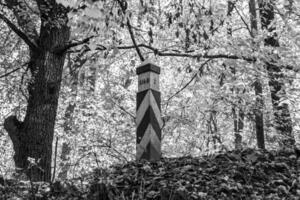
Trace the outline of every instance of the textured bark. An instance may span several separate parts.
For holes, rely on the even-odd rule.
[[[275,122],[274,126],[279,134],[282,136],[282,141],[279,142],[285,146],[292,146],[295,144],[295,140],[292,131],[293,130],[291,117],[288,105],[289,104],[283,103],[280,104],[281,97],[286,95],[284,87],[284,83],[283,81],[285,77],[280,67],[276,63],[275,59],[266,63],[269,79],[269,85],[271,92],[271,96],[274,114]],[[275,28],[272,26],[272,22],[275,18],[274,7],[275,0],[265,1],[260,0],[259,3],[261,23],[263,29],[268,31],[270,33],[267,37],[264,42],[266,46],[275,47],[279,47],[279,42],[276,33],[274,32]],[[278,59],[280,59],[278,55]]]
[[[235,106],[232,106],[233,121],[234,127],[234,133],[235,141],[234,139],[235,149],[239,150],[242,149],[242,134],[241,134],[244,128],[244,112],[242,108],[241,109],[241,105],[237,106],[233,105]],[[231,12],[232,14],[235,4],[235,3],[231,1],[228,1],[227,8],[227,16],[230,17],[231,17]],[[230,36],[232,36],[232,28],[230,24],[228,24],[227,30],[227,34]],[[236,78],[236,70],[235,68],[231,68],[231,72]],[[232,91],[233,93],[236,92],[238,93],[240,91],[233,88]],[[238,103],[241,104],[241,102]]]
[[[96,74],[97,70],[95,66],[93,66],[93,65],[89,67],[89,76],[87,77],[89,90],[90,95],[93,95],[95,91],[96,81]]]
[[[50,181],[51,177],[51,168],[52,146],[54,132],[54,128],[62,73],[65,57],[65,53],[58,54],[53,51],[58,47],[65,45],[69,39],[69,27],[67,27],[67,20],[66,9],[59,5],[53,0],[48,1],[38,0],[37,3],[39,9],[41,20],[40,35],[33,39],[39,47],[39,52],[34,49],[30,49],[30,56],[29,67],[32,78],[28,86],[28,92],[29,96],[26,114],[23,122],[20,122],[13,116],[8,117],[5,121],[5,128],[13,142],[15,154],[14,159],[16,167],[24,170],[31,180],[36,181]],[[25,27],[24,30],[29,28],[34,29],[34,27],[29,27],[30,23],[24,20],[20,17],[19,25]],[[36,161],[32,166],[28,161],[29,157]]]
[[[263,107],[262,90],[262,86],[261,82],[257,79],[254,85],[256,98],[256,107],[254,112],[255,116],[255,127],[256,131],[257,147],[263,149],[265,149],[264,129],[263,111]]]
[[[234,120],[234,124],[235,142],[235,149],[239,150],[242,149],[242,136],[241,134],[244,128],[244,112],[240,109],[235,109],[233,106],[232,111]],[[239,111],[237,115],[236,110],[238,110]]]
[[[263,90],[262,83],[261,83],[259,75],[256,75],[256,80],[254,84],[255,93],[256,97],[256,107],[254,111],[255,119],[256,134],[257,144],[258,148],[265,149],[264,130],[263,108],[263,99],[262,94]],[[254,39],[256,37],[258,30],[257,20],[256,9],[256,1],[254,0],[249,0],[249,10],[250,14],[251,30],[251,35]],[[253,41],[253,45],[257,45],[254,43]]]

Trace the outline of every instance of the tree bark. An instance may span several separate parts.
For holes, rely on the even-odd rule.
[[[285,77],[280,67],[276,64],[276,60],[273,59],[265,63],[268,72],[269,80],[269,85],[271,92],[271,96],[274,114],[275,122],[274,126],[280,136],[282,136],[280,143],[285,146],[292,146],[296,143],[292,132],[293,128],[292,125],[292,121],[289,109],[287,103],[280,103],[281,96],[285,96],[284,82],[283,81]],[[275,32],[275,28],[272,24],[275,17],[274,8],[275,0],[266,1],[260,0],[259,2],[260,14],[262,29],[266,30],[270,34],[266,37],[264,42],[266,46],[275,47],[273,48],[279,47],[279,41]],[[276,59],[281,59],[278,55]]]
[[[263,109],[263,97],[262,95],[263,89],[261,81],[259,75],[256,75],[256,79],[254,84],[254,88],[256,97],[256,107],[254,111],[256,128],[256,134],[257,144],[258,148],[265,149],[264,130]],[[258,30],[257,20],[256,9],[256,1],[254,0],[249,0],[249,10],[250,14],[251,30],[251,34],[252,38],[255,38],[257,34]],[[255,45],[254,41],[252,45]]]
[[[52,141],[53,143],[54,128],[57,110],[59,93],[60,89],[62,72],[65,58],[65,53],[56,53],[55,49],[64,45],[69,41],[70,31],[67,22],[67,11],[63,6],[59,5],[53,0],[40,0],[36,2],[39,9],[41,21],[40,32],[38,36],[33,38],[31,34],[27,35],[38,45],[38,50],[29,48],[30,54],[29,67],[32,79],[28,85],[28,92],[29,96],[26,114],[23,122],[20,122],[15,116],[11,116],[6,119],[4,124],[7,132],[12,140],[15,152],[14,159],[16,167],[23,170],[32,181],[51,181],[51,175]],[[34,29],[33,21],[25,21],[19,16],[19,26],[24,27],[23,30],[30,29]],[[12,6],[12,10],[18,10],[21,1],[14,0],[17,4]],[[29,162],[29,160],[34,161],[35,164]]]
[[[234,129],[234,133],[235,141],[234,139],[235,149],[238,150],[242,149],[242,133],[244,126],[244,111],[241,104],[241,101],[239,101],[239,106],[233,105],[232,108],[233,119]],[[234,2],[230,1],[228,1],[227,4],[227,17],[231,17],[235,4]],[[232,29],[231,25],[228,24],[227,30],[227,34],[230,36],[232,36]],[[234,67],[230,67],[231,71],[231,72],[234,76],[235,80],[236,78],[236,70]],[[239,89],[236,89],[232,88],[232,92],[239,92]]]

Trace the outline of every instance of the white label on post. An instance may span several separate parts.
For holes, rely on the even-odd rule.
[[[155,73],[150,71],[151,72],[146,72],[139,75],[138,78],[138,92],[140,92],[148,89],[152,89],[158,91],[159,91],[159,74]]]

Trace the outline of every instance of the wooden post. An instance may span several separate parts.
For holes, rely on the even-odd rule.
[[[136,142],[137,140],[136,158],[137,160],[144,159],[151,161],[156,161],[160,160],[161,156],[161,132],[162,124],[160,103],[161,101],[160,96],[159,85],[159,81],[160,67],[157,66],[151,63],[145,63],[137,68],[136,72],[138,76],[138,89],[136,105],[137,113],[136,112],[137,135]]]

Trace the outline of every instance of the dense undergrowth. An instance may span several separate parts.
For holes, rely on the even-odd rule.
[[[98,169],[92,174],[76,179],[60,182],[56,182],[51,184],[45,183],[32,183],[28,181],[8,180],[0,179],[0,191],[1,199],[89,199],[114,200],[186,200],[209,199],[268,199],[272,200],[281,199],[300,199],[300,161],[294,151],[263,151],[250,149],[246,149],[242,151],[233,151],[214,155],[195,158],[191,157],[171,158],[164,158],[159,162],[151,163],[146,161],[136,162],[131,162],[124,165],[120,165],[114,166],[109,169]]]

